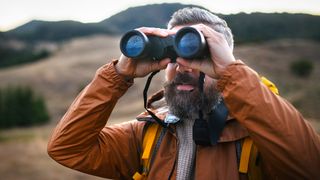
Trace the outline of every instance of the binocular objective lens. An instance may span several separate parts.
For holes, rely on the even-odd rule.
[[[197,51],[198,51],[200,45],[200,41],[198,36],[195,33],[189,32],[183,35],[178,43],[178,46],[177,46],[181,54],[185,55],[183,56],[187,56],[191,55]]]
[[[126,55],[130,57],[135,57],[137,56],[143,51],[144,47],[144,42],[142,37],[138,35],[134,35],[130,37],[127,41],[127,43],[126,43],[124,48],[126,52]]]

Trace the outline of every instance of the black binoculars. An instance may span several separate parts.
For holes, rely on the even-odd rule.
[[[192,27],[184,27],[178,31],[175,35],[170,35],[166,37],[160,37],[152,35],[147,35],[137,30],[132,30],[123,35],[120,42],[120,48],[122,53],[129,58],[138,59],[160,60],[166,58],[170,58],[173,62],[178,56],[187,59],[202,59],[208,56],[209,54],[206,41],[202,33],[198,30]]]

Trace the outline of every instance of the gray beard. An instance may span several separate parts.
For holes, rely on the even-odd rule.
[[[203,113],[205,117],[211,110],[218,102],[220,96],[222,95],[214,89],[213,85],[205,89],[203,93],[200,93],[198,86],[198,79],[195,79],[190,76],[191,75],[178,73],[173,81],[165,83],[164,88],[164,94],[166,102],[169,108],[169,112],[183,120],[184,119],[194,119],[198,118],[200,109]],[[177,90],[177,85],[182,84],[182,83],[191,84],[196,88],[191,91],[181,91]]]

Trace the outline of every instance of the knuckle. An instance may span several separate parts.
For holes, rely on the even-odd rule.
[[[224,35],[220,33],[216,33],[215,36],[215,38],[217,42],[221,42],[225,41],[225,39]]]
[[[201,24],[200,22],[199,27],[204,28],[206,27],[206,25],[202,23]]]

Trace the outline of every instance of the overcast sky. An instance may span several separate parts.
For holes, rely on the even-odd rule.
[[[204,1],[196,0],[182,0],[178,1],[160,0],[0,0],[0,31],[5,31],[16,27],[34,19],[43,20],[74,20],[84,22],[98,22],[132,6],[138,6],[148,4],[170,2],[178,2],[186,4],[194,4],[202,6],[214,12],[228,14],[242,12],[250,13],[251,12],[279,12],[302,13],[306,13],[320,15],[320,0],[202,0]]]

